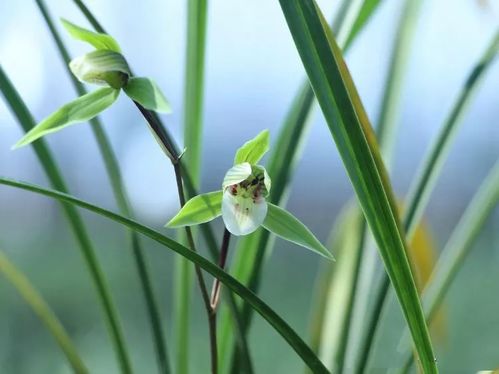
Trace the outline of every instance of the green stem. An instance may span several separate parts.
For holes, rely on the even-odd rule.
[[[86,264],[89,270],[105,314],[108,328],[116,351],[122,372],[127,374],[132,372],[131,367],[117,315],[106,283],[92,244],[81,217],[76,209],[64,203],[63,207],[76,238]],[[25,132],[29,131],[36,124],[31,114],[12,84],[0,66],[0,88],[9,106],[14,114],[17,118],[19,123]],[[32,146],[48,177],[52,186],[59,191],[67,192],[68,190],[57,165],[44,140],[39,140],[31,145]]]
[[[224,231],[222,245],[220,253],[219,266],[222,270],[225,268],[228,252],[231,234],[226,228]],[[220,281],[217,279],[215,279],[212,288],[210,304],[212,309],[215,311],[219,302],[221,287]]]
[[[106,32],[92,13],[81,0],[72,0],[75,4],[80,10],[84,15],[95,30],[100,33],[106,33]]]
[[[487,69],[491,64],[499,49],[499,32],[497,32],[491,42],[491,43],[474,68],[465,83],[445,122],[428,153],[413,183],[408,196],[408,208],[404,215],[404,226],[408,241],[412,238],[419,223],[430,196],[447,155],[462,118]],[[365,330],[369,332],[366,337],[367,351],[365,360],[368,360],[371,344],[367,343],[374,341],[380,320],[388,300],[389,282],[387,275],[383,273],[378,292],[375,297],[375,307],[380,313],[372,316]]]
[[[68,334],[59,320],[42,297],[37,291],[25,275],[12,263],[8,259],[0,249],[0,271],[5,277],[17,290],[27,303],[38,316],[53,336],[66,356],[74,372],[78,374],[85,374],[89,373],[72,342]]]
[[[157,360],[160,372],[167,374],[170,373],[170,367],[160,314],[156,302],[147,264],[139,238],[133,231],[129,233],[135,263],[139,276],[145,300],[155,346]],[[90,121],[91,127],[101,155],[111,184],[112,190],[120,212],[127,216],[132,217],[133,213],[129,205],[116,155],[113,151],[111,145],[99,119],[96,117]],[[69,66],[70,59],[69,54],[61,38],[56,29],[49,13],[43,0],[35,0],[56,44],[69,76],[75,89],[80,96],[85,94],[86,91],[83,86],[70,71]]]
[[[209,326],[211,360],[212,364],[212,374],[218,373],[218,359],[216,347],[216,322],[213,309],[210,304],[210,299],[201,269],[199,265],[195,265],[195,271],[208,318]],[[145,118],[157,140],[168,153],[173,155],[175,150],[172,144],[166,136],[162,126],[150,112],[137,102],[134,103]],[[184,191],[181,166],[179,162],[181,158],[171,159],[173,165],[176,179],[178,195],[181,209],[185,205],[186,201]],[[191,228],[186,225],[185,231],[190,249],[195,252],[197,252]],[[185,356],[185,351],[181,356]],[[180,363],[181,367],[184,364]]]

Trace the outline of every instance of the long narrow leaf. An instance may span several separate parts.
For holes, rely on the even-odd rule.
[[[345,350],[344,337],[348,332],[351,305],[353,301],[353,290],[355,286],[355,276],[360,262],[358,258],[361,254],[362,243],[363,237],[358,234],[365,222],[359,208],[356,204],[347,204],[339,216],[333,228],[331,235],[331,250],[337,254],[338,261],[335,266],[329,266],[326,270],[333,274],[325,280],[326,284],[320,303],[324,303],[323,310],[323,318],[317,329],[319,343],[319,357],[332,372],[342,372],[343,351]]]
[[[285,204],[288,189],[298,160],[304,145],[306,136],[308,132],[314,99],[314,94],[307,80],[300,87],[287,114],[276,142],[272,148],[272,152],[267,163],[269,172],[274,182],[269,201],[277,205]],[[264,259],[270,257],[265,253],[272,249],[273,240],[271,235],[266,230],[260,230],[255,233],[246,237],[239,241],[233,265],[233,272],[237,278],[247,283],[254,292],[258,291],[260,276],[262,271]],[[361,28],[365,25],[377,6],[372,7],[363,19],[359,21],[359,17],[370,0],[365,0],[361,8],[358,8],[358,0],[353,1],[347,0],[343,10],[336,18],[332,28],[349,35],[353,40],[351,33],[352,25],[345,22],[345,17],[358,11],[355,23]],[[221,319],[221,332],[220,345],[223,358],[230,354],[231,340],[231,325],[226,312],[222,308]],[[244,305],[243,313],[244,325],[248,330],[251,322],[252,309]],[[236,363],[241,360],[237,357],[232,359],[234,372],[236,368]],[[346,51],[349,46],[344,46]]]
[[[411,186],[408,198],[408,208],[404,215],[404,226],[408,239],[412,238],[433,190],[450,148],[462,118],[472,98],[484,76],[499,51],[499,31],[497,31],[486,50],[470,73],[460,93],[440,131],[434,141],[416,177]],[[369,348],[377,333],[378,320],[382,317],[388,299],[389,279],[383,274],[378,290],[375,294],[373,311],[366,325],[368,339],[361,350],[365,353],[365,360],[368,361]]]
[[[379,5],[382,0],[364,0],[362,7],[358,15],[353,24],[349,34],[345,42],[344,48],[346,49],[351,46],[353,42],[372,15]]]
[[[423,305],[428,325],[431,325],[436,313],[456,276],[473,248],[473,245],[481,230],[490,215],[499,203],[499,161],[496,164],[475,194],[449,238],[441,254],[433,273],[423,294]],[[404,366],[407,371],[412,363],[413,357],[410,350],[406,350],[404,357]]]
[[[275,312],[265,303],[246,287],[219,267],[190,249],[152,229],[133,220],[105,209],[76,198],[70,195],[53,190],[46,189],[39,186],[10,179],[0,177],[0,185],[6,185],[22,189],[53,198],[63,202],[83,208],[119,223],[139,233],[144,235],[161,244],[201,267],[201,268],[220,280],[226,287],[238,295],[251,305],[289,344],[308,366],[312,369],[314,373],[328,373],[328,371],[308,346],[292,328]]]
[[[90,239],[82,219],[77,210],[72,207],[67,205],[63,205],[64,211],[71,226],[88,269],[95,286],[106,317],[106,321],[109,327],[110,333],[118,359],[121,368],[124,373],[131,373],[131,365],[129,359],[120,325],[111,297],[110,293]],[[8,105],[16,117],[20,126],[26,132],[35,126],[35,122],[31,114],[0,65],[0,89],[5,98]],[[55,189],[65,192],[68,190],[57,165],[48,147],[43,139],[31,144],[51,184]]]
[[[184,114],[183,122],[185,154],[183,158],[184,166],[188,170],[194,187],[199,188],[200,177],[203,127],[202,125],[203,109],[205,48],[207,16],[207,0],[187,0],[187,36],[184,90]],[[183,257],[177,257],[175,264],[175,301],[179,308],[174,316],[177,333],[176,355],[177,359],[177,370],[179,374],[186,374],[189,370],[189,341],[188,337],[190,330],[190,311],[193,277],[192,267]],[[179,232],[181,239],[184,232]]]
[[[380,151],[389,175],[392,169],[393,159],[393,151],[396,138],[402,92],[404,78],[408,65],[410,52],[420,10],[423,0],[405,0],[395,35],[394,46],[391,54],[379,116],[377,120],[376,134],[380,145]],[[344,342],[347,346],[344,360],[346,367],[357,368],[362,372],[366,357],[362,357],[362,340],[366,335],[365,323],[368,305],[367,297],[372,291],[374,277],[379,270],[377,261],[375,261],[375,246],[371,246],[362,248],[361,264],[358,268],[359,272],[356,276],[356,288],[352,291],[355,293],[354,302],[350,311],[355,316],[350,321],[350,325]],[[371,241],[367,240],[369,233],[365,224],[362,231],[358,234],[365,238],[361,241],[365,244]],[[382,276],[387,277],[383,271]]]
[[[0,250],[0,271],[4,276],[17,290],[26,302],[38,316],[53,336],[66,356],[75,373],[80,374],[89,373],[80,357],[69,336],[64,327],[42,297],[33,286],[26,276],[15,265],[9,261],[4,252]]]
[[[147,262],[143,254],[143,248],[137,235],[131,231],[130,238],[132,245],[133,254],[143,291],[148,313],[155,345],[156,355],[160,369],[166,374],[170,373],[170,367],[160,314],[158,308],[148,270]],[[129,217],[133,216],[128,197],[126,193],[117,159],[106,134],[103,129],[99,119],[96,117],[90,120],[92,131],[105,165],[105,168],[109,178],[114,196],[121,213]],[[85,88],[71,72],[69,68],[70,58],[69,54],[56,28],[45,4],[43,0],[36,0],[39,9],[47,25],[56,45],[67,72],[76,91],[80,96],[86,93]]]
[[[360,203],[377,244],[408,324],[424,370],[429,373],[438,372],[430,339],[406,254],[406,246],[391,188],[380,156],[372,129],[357,92],[338,47],[320,11],[313,0],[281,0],[280,3],[313,88],[335,141]]]
[[[452,141],[457,132],[458,126],[461,122],[466,109],[484,76],[487,70],[496,57],[499,50],[499,31],[497,31],[486,50],[474,67],[468,77],[442,128],[437,136],[426,157],[408,195],[408,211],[404,219],[407,227],[407,233],[410,234],[417,226],[429,199],[437,178],[445,160],[449,152]]]

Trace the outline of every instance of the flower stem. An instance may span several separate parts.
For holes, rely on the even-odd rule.
[[[224,232],[222,244],[220,253],[219,266],[220,268],[224,269],[227,258],[231,234],[226,228]],[[211,308],[216,312],[216,310],[219,300],[221,284],[218,278],[215,278],[212,289],[211,298]]]
[[[153,112],[146,109],[138,102],[133,101],[146,120],[156,139],[166,154],[170,159],[174,168],[175,175],[180,206],[183,207],[186,201],[183,184],[182,173],[182,168],[180,163],[180,159],[182,155],[178,153],[163,128],[157,120]],[[217,374],[218,370],[218,360],[216,330],[216,314],[210,303],[210,299],[202,272],[200,266],[195,264],[195,270],[204,305],[207,313],[209,327],[211,360],[212,374]],[[191,228],[186,225],[185,230],[189,247],[192,251],[197,252]]]

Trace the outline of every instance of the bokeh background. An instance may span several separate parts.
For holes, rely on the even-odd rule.
[[[209,5],[204,127],[202,191],[217,188],[238,146],[266,127],[275,137],[292,98],[305,74],[277,1],[212,0]],[[402,199],[429,143],[438,130],[467,75],[499,24],[499,1],[449,0],[426,0],[422,8],[401,100],[400,126],[392,182],[397,193]],[[59,205],[49,199],[0,186],[0,245],[40,290],[64,322],[93,373],[114,373],[118,370],[91,282]],[[495,209],[446,300],[447,335],[436,348],[443,372],[470,372],[499,366],[499,211]],[[135,72],[155,78],[171,102],[174,112],[163,119],[180,144],[183,94],[186,2],[173,0],[107,1],[87,0],[87,4],[121,45]],[[499,64],[495,62],[467,112],[426,213],[437,248],[441,248],[469,200],[499,155]],[[1,0],[0,5],[0,62],[38,121],[76,96],[47,29],[33,1]],[[129,100],[122,99],[101,116],[116,151],[136,214],[144,222],[160,229],[178,208],[172,169]],[[341,208],[354,194],[321,114],[317,109],[302,158],[292,182],[288,208],[310,226],[324,242]],[[123,228],[83,211],[116,300],[135,368],[142,373],[155,372],[155,362],[148,324],[133,262]],[[65,373],[70,371],[60,351],[38,320],[9,285],[0,280],[0,373]],[[278,239],[275,251],[266,265],[261,296],[302,335],[306,337],[314,281],[321,258]],[[385,0],[346,58],[372,122],[376,120],[389,58],[402,1]],[[81,124],[46,138],[56,155],[74,195],[110,208],[116,208],[96,145],[88,125]],[[15,151],[9,149],[22,134],[4,102],[0,99],[0,175],[49,185],[30,147]],[[251,349],[258,373],[296,373],[303,371],[299,358],[267,324],[257,316],[251,336]],[[157,296],[171,336],[173,254],[144,239]],[[193,374],[206,372],[208,353],[205,317],[196,291],[193,302],[192,325]],[[375,367],[388,368],[396,354],[395,345],[403,325],[398,307],[394,303],[390,317],[394,327],[386,331],[376,350]],[[47,0],[51,14],[84,25],[88,25],[70,0]],[[73,57],[83,53],[89,48],[63,35]],[[318,1],[325,13],[332,15],[337,2]]]

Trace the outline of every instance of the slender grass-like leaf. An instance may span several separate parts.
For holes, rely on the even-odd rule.
[[[407,238],[411,239],[420,221],[448,153],[453,140],[466,109],[485,74],[499,51],[499,30],[494,36],[489,45],[469,75],[447,118],[429,150],[412,184],[408,195],[407,210],[404,215],[404,227],[407,233]],[[388,300],[389,282],[388,278],[383,274],[378,290],[375,294],[373,311],[366,325],[367,337],[361,349],[364,357],[363,362],[367,362],[372,341],[374,341],[377,332],[378,320],[383,316],[382,312]]]
[[[395,34],[395,42],[390,61],[387,77],[385,83],[384,93],[381,105],[380,112],[377,122],[376,134],[379,141],[381,151],[387,170],[391,170],[391,164],[393,161],[393,151],[396,135],[397,126],[400,110],[400,105],[403,94],[402,90],[405,76],[408,65],[413,37],[415,33],[417,22],[419,18],[419,11],[424,1],[422,0],[406,0],[400,21]]]
[[[0,272],[16,289],[26,302],[37,315],[57,342],[64,353],[74,372],[78,374],[87,374],[88,370],[79,355],[64,327],[42,297],[37,291],[26,276],[14,264],[9,261],[4,252],[0,250]]]
[[[280,205],[285,203],[287,193],[297,161],[300,157],[308,130],[314,101],[314,95],[309,83],[305,81],[300,87],[287,114],[276,142],[273,147],[267,164],[269,172],[273,179],[274,185],[270,195],[270,201],[275,204]],[[232,267],[236,277],[249,285],[250,289],[256,292],[258,290],[264,259],[269,257],[264,254],[271,250],[273,242],[271,234],[264,230],[260,230],[239,241]],[[335,31],[348,33],[352,25],[345,22],[345,18],[356,11],[362,12],[369,0],[365,1],[361,9],[358,8],[358,0],[353,1],[347,0],[344,8],[335,19],[332,26]],[[220,328],[221,332],[220,344],[222,357],[227,357],[231,351],[231,324],[228,316],[222,308]],[[243,304],[243,324],[248,329],[251,322],[252,309]],[[365,25],[376,8],[375,5],[366,15],[361,22],[357,19],[360,13],[355,18],[361,29]],[[237,356],[237,351],[234,351],[233,364],[233,372],[237,372],[237,362],[241,360]],[[345,51],[350,47],[345,45]]]
[[[353,298],[352,290],[355,286],[355,277],[359,263],[363,238],[357,234],[365,222],[359,208],[356,204],[348,204],[342,211],[333,228],[331,235],[331,248],[338,258],[336,266],[329,266],[324,270],[333,274],[323,280],[327,282],[319,303],[324,303],[323,310],[323,317],[317,329],[318,338],[319,357],[332,372],[341,372],[344,346],[344,336],[349,325],[348,319],[351,315],[349,311]]]
[[[65,203],[80,207],[112,220],[150,238],[155,241],[161,244],[201,267],[201,268],[220,280],[226,287],[238,295],[251,305],[288,343],[309,367],[315,373],[328,373],[328,371],[314,353],[295,331],[275,312],[265,303],[246,287],[219,267],[190,249],[152,229],[126,217],[76,198],[68,194],[44,188],[31,184],[17,181],[7,178],[0,177],[0,185],[4,185],[22,189],[53,198]]]
[[[160,371],[166,374],[170,374],[170,365],[163,330],[161,319],[150,278],[146,260],[144,256],[143,251],[138,235],[132,231],[129,231],[133,254],[139,277],[142,287],[154,341],[157,360]],[[103,159],[117,205],[121,213],[132,218],[133,215],[125,189],[121,173],[116,156],[98,118],[94,117],[90,122],[93,134],[98,145],[98,148]],[[39,9],[48,27],[56,45],[69,77],[76,91],[80,95],[84,95],[86,91],[82,84],[79,82],[69,69],[70,57],[68,52],[55,26],[43,0],[36,0]]]
[[[189,170],[196,186],[199,182],[201,163],[201,149],[203,129],[202,122],[203,111],[204,77],[205,53],[207,18],[207,0],[188,0],[187,5],[187,31],[186,64],[184,94],[184,144],[186,151],[184,158],[185,163]]]
[[[364,0],[362,7],[359,12],[351,28],[348,36],[346,40],[344,45],[344,49],[349,48],[362,29],[370,18],[374,12],[378,7],[381,1],[382,0]]]
[[[438,372],[431,342],[406,254],[406,246],[391,188],[378,150],[375,137],[357,92],[338,47],[327,24],[313,0],[281,0],[280,4],[315,93],[348,173],[369,226],[378,245],[381,256],[396,292],[410,330],[424,370],[429,373]]]
[[[184,135],[184,146],[186,150],[183,160],[184,167],[188,170],[194,187],[198,188],[200,183],[201,159],[203,132],[203,109],[205,50],[207,21],[207,0],[187,0],[187,37],[185,66],[183,127]],[[179,374],[187,374],[189,370],[189,341],[188,336],[179,336],[183,334],[190,334],[190,324],[189,313],[191,301],[193,272],[189,263],[183,258],[177,256],[175,264],[175,302],[182,305],[182,310],[177,312],[174,317],[177,328],[177,342],[176,346],[177,370]]]
[[[406,0],[403,6],[402,13],[395,34],[394,46],[391,55],[380,112],[377,122],[376,132],[382,156],[389,174],[393,163],[393,151],[396,137],[403,83],[403,79],[407,68],[412,41],[415,31],[420,9],[424,1],[418,0]],[[360,249],[365,255],[360,258],[362,263],[357,270],[362,271],[356,275],[356,287],[353,291],[355,295],[352,308],[349,312],[355,315],[350,320],[350,325],[344,341],[347,347],[344,353],[346,357],[342,358],[339,362],[345,362],[346,367],[354,368],[357,364],[361,365],[358,371],[362,371],[362,358],[356,361],[361,355],[362,349],[358,349],[365,334],[364,324],[368,306],[367,297],[372,291],[374,276],[378,270],[377,264],[374,253],[374,246]],[[367,237],[369,233],[365,224],[362,231],[358,234],[364,238],[363,243],[368,243]],[[366,8],[371,7],[372,1]]]
[[[112,340],[118,359],[119,365],[124,373],[131,373],[132,371],[119,321],[110,294],[91,241],[88,234],[83,221],[77,210],[68,205],[63,205],[64,211],[72,228],[87,267],[96,288],[99,300],[102,305]],[[0,65],[0,89],[8,105],[16,117],[20,125],[26,133],[35,126],[35,122],[31,114]],[[51,184],[55,189],[65,192],[68,190],[57,165],[48,147],[43,139],[31,145],[32,146]]]
[[[99,33],[107,34],[106,32],[92,13],[86,6],[82,0],[73,0],[73,2],[79,9],[83,14],[95,30]]]
[[[423,305],[428,325],[431,325],[444,298],[462,266],[473,248],[474,243],[486,221],[494,209],[499,203],[499,161],[496,164],[478,189],[449,238],[443,250],[436,266],[423,293]],[[408,371],[413,361],[411,352],[408,348],[404,355],[404,371]],[[406,346],[408,341],[405,337],[402,342]]]
[[[430,194],[433,189],[444,162],[449,152],[452,141],[457,132],[458,126],[462,121],[463,116],[471,100],[487,70],[496,57],[499,50],[499,30],[493,37],[489,45],[469,75],[443,126],[426,156],[412,186],[408,195],[408,211],[404,220],[406,222],[407,232],[410,235],[419,222],[430,197]]]

